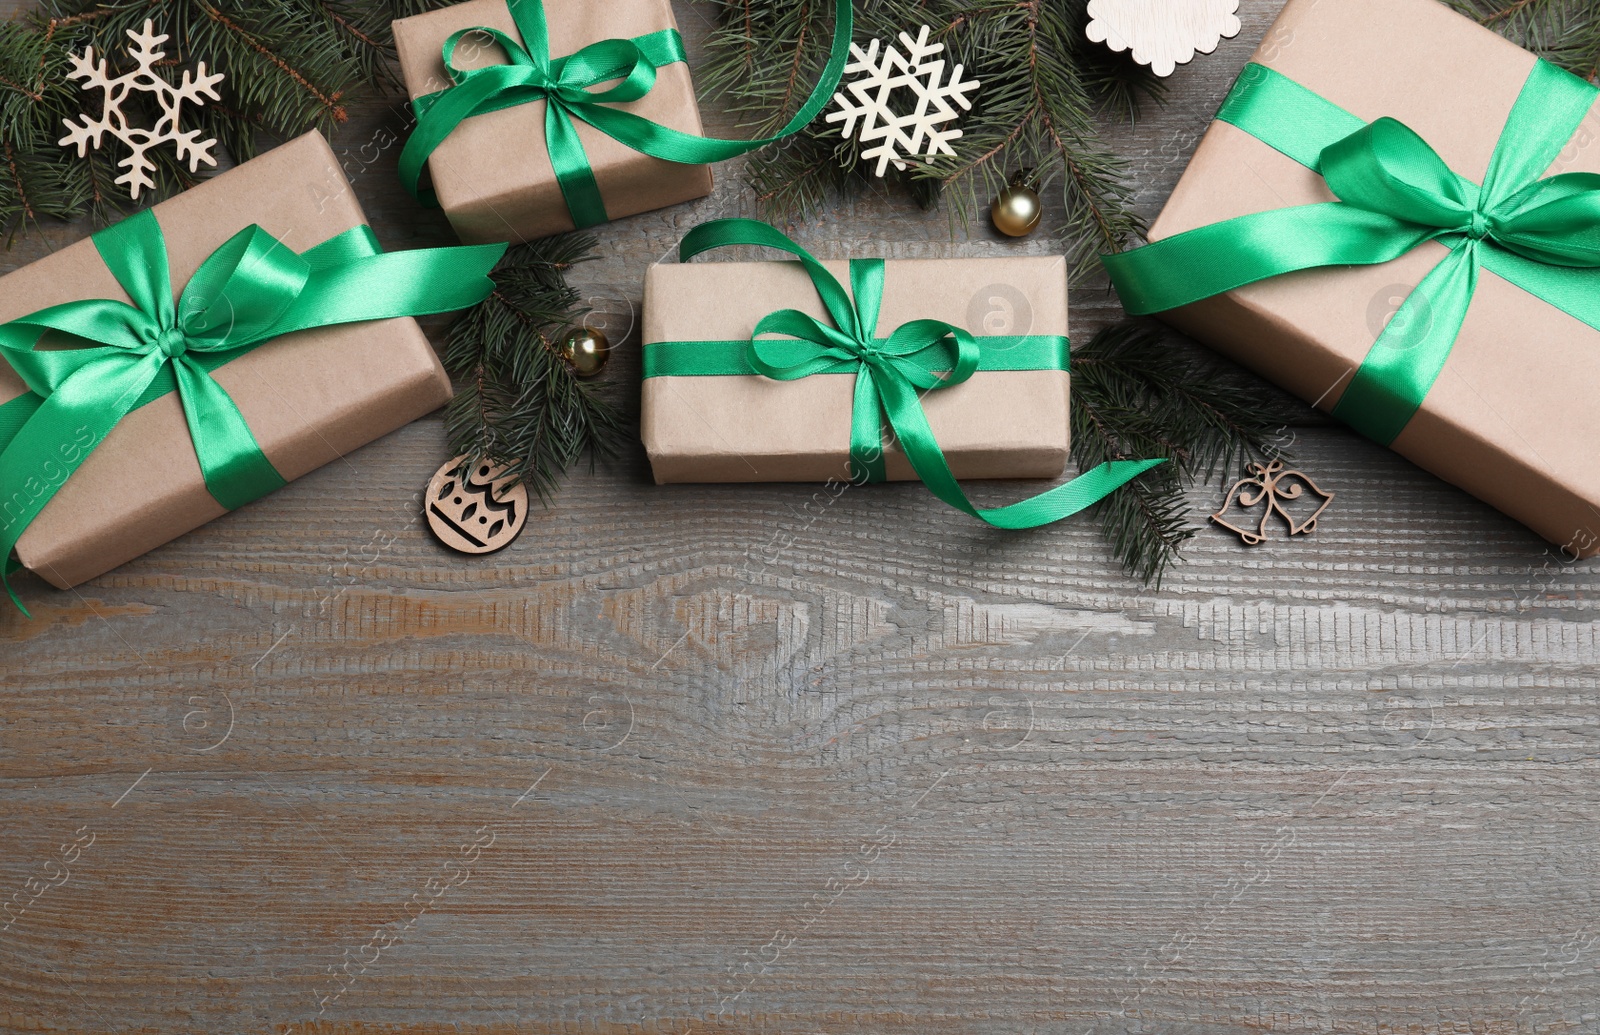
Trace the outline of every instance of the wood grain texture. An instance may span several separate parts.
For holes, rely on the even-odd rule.
[[[797,486],[653,487],[641,453],[573,482],[506,552],[480,560],[445,553],[421,525],[420,492],[446,454],[440,423],[425,420],[73,593],[25,585],[35,621],[0,615],[0,898],[0,928],[0,1031],[19,1032],[583,1033],[944,1033],[1593,1032],[1600,1022],[1599,580],[1592,565],[1568,565],[1525,530],[1394,456],[1308,414],[1292,433],[1297,461],[1339,497],[1314,538],[1247,549],[1209,529],[1159,591],[1122,577],[1088,523],[1008,536],[972,524],[909,484],[849,490],[834,501]],[[1135,164],[1140,203],[1153,214],[1277,4],[1244,0],[1242,35],[1174,76],[1172,105],[1113,138]],[[958,233],[900,200],[871,195],[798,234],[821,255],[868,250],[903,256],[1045,253],[1047,238],[1008,244],[986,227]],[[650,263],[702,218],[754,211],[731,165],[712,199],[610,225],[580,283],[625,321]],[[388,247],[446,241],[443,220],[415,212],[394,184],[392,150],[368,162],[359,149],[400,117],[373,105],[339,136],[372,221]],[[1117,314],[1099,285],[1077,292],[1074,333],[1081,338]],[[84,232],[74,226],[29,239],[4,258],[8,269]],[[617,386],[637,385],[636,336],[612,364]],[[705,35],[702,5],[678,5],[693,46]],[[1216,489],[1196,493],[1196,513],[1215,509]],[[996,502],[1022,486],[977,487]]]

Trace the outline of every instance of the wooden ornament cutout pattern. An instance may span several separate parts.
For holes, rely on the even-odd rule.
[[[1088,11],[1091,18],[1087,31],[1088,38],[1095,43],[1104,43],[1117,53],[1131,49],[1135,61],[1149,66],[1157,76],[1170,76],[1178,65],[1188,63],[1197,53],[1213,53],[1222,38],[1230,38],[1241,32],[1241,23],[1237,16],[1238,0],[1089,0]]]
[[[137,200],[144,188],[154,188],[156,167],[146,151],[163,143],[174,145],[179,160],[188,159],[190,172],[196,172],[201,162],[215,167],[217,161],[210,153],[216,139],[200,140],[200,131],[179,129],[185,101],[198,108],[206,99],[221,100],[215,87],[226,78],[222,73],[207,74],[205,62],[199,62],[196,72],[184,71],[179,84],[171,84],[152,71],[167,55],[159,46],[170,36],[153,32],[153,21],[147,18],[142,31],[127,30],[132,43],[125,49],[137,64],[133,71],[111,78],[105,57],[96,62],[93,47],[71,57],[70,80],[84,80],[80,90],[102,90],[102,113],[96,120],[80,114],[81,124],[65,118],[66,135],[57,142],[62,146],[76,146],[78,156],[83,158],[91,147],[98,150],[107,133],[128,148],[131,154],[116,164],[128,170],[113,181],[128,187],[132,199]],[[132,93],[148,93],[155,98],[162,112],[154,127],[148,130],[130,126],[122,107]]]
[[[901,31],[899,41],[905,52],[874,38],[865,51],[852,42],[850,50],[852,60],[842,72],[848,80],[832,99],[839,110],[828,113],[826,123],[841,123],[841,136],[868,146],[861,153],[862,160],[877,160],[875,174],[882,178],[891,164],[901,172],[908,168],[907,159],[919,157],[931,160],[939,154],[956,155],[949,142],[963,136],[959,128],[940,129],[973,105],[969,96],[982,85],[976,80],[963,80],[964,66],[955,63],[945,81],[944,43],[929,43],[930,27],[923,24],[916,39]],[[896,90],[911,90],[917,102],[910,115],[898,116],[888,102]]]
[[[506,467],[491,468],[488,463],[480,463],[463,478],[458,473],[466,458],[459,455],[441,467],[430,482],[425,503],[425,512],[431,531],[444,545],[461,553],[479,555],[493,553],[510,545],[520,534],[527,520],[529,499],[526,487],[521,482],[511,486]]]
[[[1267,464],[1253,463],[1246,468],[1251,476],[1236,483],[1230,490],[1221,509],[1210,517],[1212,521],[1238,534],[1246,545],[1255,546],[1266,540],[1268,521],[1275,513],[1286,523],[1290,537],[1315,533],[1318,519],[1334,499],[1334,493],[1322,491],[1305,473],[1284,469],[1283,462],[1274,460]],[[1256,506],[1262,506],[1259,520],[1252,525],[1240,518],[1253,518]]]

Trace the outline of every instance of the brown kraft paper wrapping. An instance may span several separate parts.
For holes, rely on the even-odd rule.
[[[1421,409],[1392,446],[1404,457],[1494,506],[1577,556],[1600,553],[1600,408],[1593,404],[1593,386],[1600,383],[1600,332],[1485,270],[1452,355]],[[1502,129],[1535,60],[1532,55],[1432,0],[1290,0],[1254,58],[1368,121],[1390,115],[1415,129],[1455,171],[1481,183]],[[1448,252],[1431,242],[1398,260],[1381,266],[1328,268],[1274,278],[1164,315],[1169,322],[1325,410],[1330,411],[1399,304]],[[1234,126],[1215,122],[1149,236],[1153,241],[1248,213],[1336,200],[1319,176]],[[1593,111],[1550,172],[1600,172],[1600,115]]]
[[[441,205],[463,243],[526,241],[573,230],[574,224],[551,165],[545,133],[546,102],[538,101],[468,118],[432,153],[427,168]],[[576,119],[572,120],[589,159],[609,216],[615,219],[707,196],[712,190],[711,166],[674,163],[646,156]],[[446,39],[459,30],[481,26],[497,29],[522,42],[505,0],[469,0],[463,3],[393,22],[393,33],[406,87],[413,100],[452,85],[440,51]],[[593,43],[611,38],[630,38],[677,26],[669,0],[546,0],[552,59],[570,55]],[[637,102],[615,106],[672,129],[701,136],[703,130],[688,66],[681,62],[660,69],[654,88]],[[506,61],[503,49],[486,37],[465,37],[456,50],[455,66],[468,70]]]
[[[849,442],[855,377],[846,373],[819,375],[784,383],[757,376],[652,377],[643,382],[641,431],[657,482],[809,482],[849,478]],[[957,478],[1055,478],[1066,468],[1069,448],[1068,374],[1064,371],[980,371],[964,384],[922,394],[922,403],[936,437]],[[938,319],[983,335],[1067,335],[1067,268],[1062,257],[1023,257],[994,259],[888,260],[878,335],[884,336],[911,319]],[[749,339],[757,322],[773,311],[793,308],[827,321],[826,311],[808,274],[795,262],[655,264],[646,274],[643,347],[662,341]],[[915,480],[916,474],[893,445],[886,453],[887,475],[894,480]],[[823,263],[843,285],[849,283],[848,262]]]
[[[401,318],[304,331],[273,340],[215,370],[213,377],[234,399],[269,460],[288,481],[298,478],[442,406],[452,397],[449,380],[416,320]],[[60,489],[18,541],[17,552],[23,565],[63,590],[108,571],[226,513],[207,492],[176,392],[130,413]],[[168,250],[173,287],[178,292],[213,250],[253,222],[290,247],[302,252],[366,220],[327,141],[313,131],[154,207]],[[88,298],[128,300],[90,240],[85,239],[0,279],[0,322],[13,320],[52,305]],[[0,404],[25,392],[25,386],[9,367],[0,361]]]

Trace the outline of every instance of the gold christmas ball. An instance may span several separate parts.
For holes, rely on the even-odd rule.
[[[579,377],[587,378],[596,376],[602,372],[609,359],[611,347],[607,337],[599,330],[580,327],[569,333],[561,342],[561,354]]]
[[[1024,237],[1036,230],[1042,215],[1042,205],[1038,194],[1029,187],[1013,185],[1006,188],[993,202],[991,208],[991,217],[997,229],[1010,237]]]

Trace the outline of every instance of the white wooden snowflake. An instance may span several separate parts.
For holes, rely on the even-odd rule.
[[[181,82],[175,86],[155,74],[154,67],[166,54],[157,47],[170,37],[153,33],[153,22],[147,19],[141,32],[127,31],[133,42],[126,50],[138,65],[134,70],[115,78],[108,77],[105,58],[96,63],[92,46],[81,55],[73,55],[69,80],[86,79],[82,89],[103,91],[103,112],[97,120],[81,114],[82,125],[64,119],[68,134],[57,143],[63,146],[77,145],[79,158],[85,156],[90,147],[98,149],[106,132],[127,146],[132,153],[117,164],[129,170],[114,182],[128,186],[132,198],[137,199],[143,188],[153,188],[155,167],[145,152],[161,143],[174,143],[179,160],[188,159],[191,173],[202,162],[214,166],[217,162],[210,152],[216,140],[199,140],[199,130],[184,132],[179,130],[182,105],[187,100],[199,107],[205,97],[221,100],[214,87],[226,77],[222,74],[207,75],[205,62],[198,63],[197,72],[184,71]],[[129,127],[121,105],[135,92],[154,95],[162,111],[153,129]]]
[[[1237,16],[1238,0],[1090,0],[1087,11],[1092,19],[1086,32],[1090,41],[1106,43],[1113,51],[1131,50],[1135,61],[1150,66],[1158,76],[1170,76],[1179,64],[1186,64],[1198,53],[1212,53],[1224,37],[1231,38],[1242,30]]]
[[[882,177],[891,162],[899,171],[907,168],[906,158],[920,156],[930,159],[939,154],[955,154],[948,142],[962,136],[962,130],[938,128],[959,116],[954,104],[965,110],[972,108],[969,95],[981,85],[976,80],[962,80],[964,66],[955,64],[947,82],[943,81],[946,61],[933,59],[945,50],[943,43],[928,45],[929,26],[923,25],[915,41],[903,31],[898,39],[906,49],[905,56],[892,44],[885,46],[874,39],[865,51],[855,44],[850,45],[853,61],[844,68],[844,76],[864,72],[868,75],[846,84],[848,92],[838,92],[833,99],[839,110],[827,114],[826,122],[842,122],[841,135],[847,139],[856,136],[862,144],[875,144],[861,153],[864,159],[877,159],[876,175]],[[916,93],[915,109],[905,116],[896,115],[889,102],[894,91],[903,87]]]

